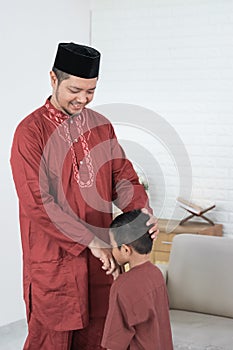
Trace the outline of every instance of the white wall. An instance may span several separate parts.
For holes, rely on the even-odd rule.
[[[96,104],[124,103],[142,106],[151,110],[160,115],[173,129],[181,139],[188,153],[191,164],[193,197],[216,202],[216,209],[208,215],[217,223],[224,223],[224,235],[233,236],[233,117],[233,47],[232,43],[233,25],[233,2],[228,0],[148,0],[97,0],[93,2],[92,27],[92,43],[103,53],[101,78],[95,101]],[[175,198],[180,192],[176,160],[172,159],[172,154],[159,139],[155,132],[155,143],[148,137],[150,129],[154,132],[157,118],[146,120],[146,110],[135,117],[135,123],[142,122],[146,131],[140,136],[136,134],[136,141],[129,151],[133,156],[135,144],[141,142],[147,150],[152,153],[154,162],[147,158],[142,159],[142,166],[147,167],[150,184],[150,193],[155,212],[162,217],[170,217],[175,204]],[[133,127],[125,134],[124,129],[120,130],[118,136],[123,139],[132,136]],[[125,121],[127,122],[132,111],[126,109]],[[171,136],[167,135],[167,143]]]
[[[0,151],[1,157],[0,185],[1,191],[0,201],[1,221],[0,248],[1,246],[0,261],[0,326],[15,321],[24,317],[24,305],[22,299],[21,268],[21,251],[18,220],[17,198],[12,180],[9,162],[10,149],[14,130],[19,121],[33,110],[43,104],[45,100],[50,93],[49,72],[52,66],[58,42],[65,41],[73,41],[88,44],[90,32],[89,28],[90,2],[86,0],[54,0],[44,1],[15,0],[5,3],[1,8],[0,17],[1,51],[1,143]]]
[[[21,272],[21,252],[17,214],[17,201],[9,165],[9,155],[13,132],[18,122],[31,111],[41,105],[50,92],[49,78],[48,73],[51,67],[58,42],[63,41],[89,42],[89,9],[93,6],[92,37],[92,44],[102,51],[101,75],[95,99],[96,104],[118,102],[143,106],[159,114],[171,125],[184,142],[191,161],[193,173],[193,190],[196,197],[212,199],[218,204],[211,217],[217,222],[224,223],[224,231],[226,235],[232,235],[233,183],[233,120],[232,116],[233,104],[233,51],[232,44],[233,22],[233,2],[226,0],[143,0],[58,0],[33,2],[28,0],[5,2],[0,14],[1,50],[1,142],[0,153],[2,161],[0,175],[1,190],[0,203],[2,232],[0,236],[1,253],[0,258],[0,326],[24,317],[24,305],[22,301]],[[147,137],[140,137],[156,158],[157,166],[149,175],[151,196],[156,210],[160,195],[158,184],[166,181],[166,206],[164,216],[171,210],[177,191],[177,179],[170,155],[166,158],[161,144],[150,142]],[[119,130],[120,135],[124,134],[124,130]]]

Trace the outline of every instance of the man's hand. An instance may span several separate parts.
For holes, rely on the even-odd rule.
[[[152,224],[154,225],[150,228],[149,233],[151,234],[151,238],[154,240],[156,239],[159,233],[158,222],[157,218],[151,214],[149,212],[146,208],[143,208],[141,211],[144,213],[149,215],[150,217],[150,218],[146,224],[148,226],[152,225]]]
[[[117,265],[112,255],[110,246],[108,244],[96,237],[89,243],[88,247],[94,256],[99,259],[102,263],[102,269],[105,270],[107,275],[112,274],[113,274],[114,279],[117,272]]]
[[[120,266],[116,263],[116,267],[114,271],[112,273],[113,278],[115,281],[120,274],[121,274],[121,270]]]

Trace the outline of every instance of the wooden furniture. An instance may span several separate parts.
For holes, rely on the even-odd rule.
[[[202,206],[196,204],[192,202],[186,200],[180,197],[178,197],[177,200],[178,204],[190,214],[192,214],[180,221],[180,225],[184,224],[185,222],[189,220],[195,216],[201,218],[206,221],[212,225],[214,225],[214,222],[202,214],[204,214],[212,209],[216,208],[214,203],[209,204],[211,203],[209,202],[208,204],[203,202]]]
[[[156,241],[154,242],[151,254],[151,261],[154,263],[166,263],[169,261],[169,257],[173,239],[176,235],[184,233],[205,235],[216,236],[222,236],[222,224],[217,224],[213,225],[205,223],[188,221],[181,225],[180,226],[179,221],[170,221],[166,219],[158,219],[159,227],[160,232]]]

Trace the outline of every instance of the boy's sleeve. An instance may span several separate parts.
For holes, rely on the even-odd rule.
[[[129,322],[127,309],[125,303],[117,292],[117,288],[115,282],[111,289],[109,303],[109,308],[106,320],[105,325],[102,341],[102,347],[113,350],[127,350],[132,339],[135,333],[134,327],[129,326]]]

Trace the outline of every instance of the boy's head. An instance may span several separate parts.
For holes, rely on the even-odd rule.
[[[153,241],[148,231],[154,225],[147,226],[146,224],[150,218],[148,214],[144,213],[139,209],[121,214],[114,219],[110,226],[110,235],[112,247],[112,251],[113,255],[120,265],[128,262],[127,258],[131,253],[133,251],[139,254],[144,255],[150,253],[152,248]]]

